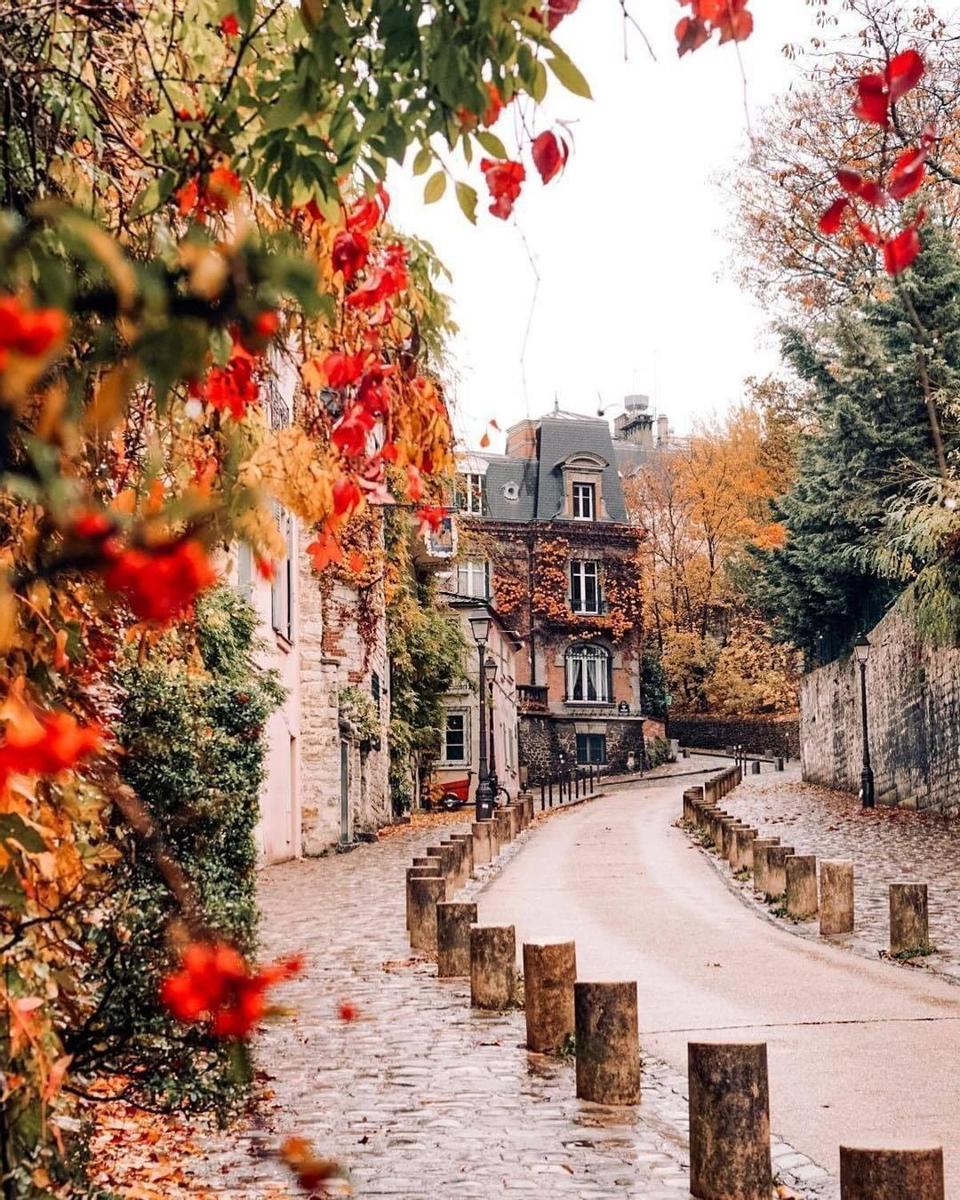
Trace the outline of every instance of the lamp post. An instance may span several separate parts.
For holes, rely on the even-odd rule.
[[[489,765],[489,775],[491,794],[496,799],[497,779],[496,756],[495,750],[494,691],[494,685],[498,669],[496,661],[492,656],[487,656],[484,665],[484,676],[488,692]]]
[[[866,667],[870,649],[870,644],[865,634],[862,634],[853,647],[854,654],[860,670],[863,753],[861,779],[861,799],[863,808],[875,808],[874,777],[870,761],[868,723],[866,679]]]
[[[487,685],[485,675],[486,646],[492,619],[486,614],[470,617],[470,624],[478,652],[479,670],[479,747],[478,782],[475,798],[476,816],[477,821],[487,820],[492,817],[494,805],[493,792],[488,773],[487,760],[486,703]]]

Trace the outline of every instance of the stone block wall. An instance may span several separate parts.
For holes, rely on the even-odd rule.
[[[705,714],[670,716],[667,721],[667,735],[678,740],[681,745],[701,749],[723,750],[734,745],[742,745],[749,754],[768,754],[796,758],[800,752],[800,731],[798,718],[794,716],[776,717],[728,717]]]
[[[877,803],[913,808],[932,808],[951,813],[960,810],[960,649],[936,649],[920,642],[909,606],[902,603],[891,610],[868,635],[871,645],[867,666],[868,724]],[[850,655],[809,673],[802,682],[800,726],[804,780],[843,790],[858,792],[862,765],[862,741],[859,668]]]
[[[647,721],[639,719],[608,719],[600,723],[527,714],[520,717],[519,731],[520,763],[526,767],[531,785],[544,778],[556,777],[561,770],[577,765],[576,736],[578,732],[602,732],[606,737],[607,758],[606,769],[614,773],[625,771],[630,753],[639,764],[645,733],[648,738],[662,735],[662,729],[656,721],[649,729]]]
[[[347,585],[337,582],[328,587],[326,596],[305,552],[300,555],[299,617],[301,726],[300,735],[300,784],[302,851],[306,855],[318,855],[344,839],[351,841],[359,834],[369,834],[391,821],[388,775],[387,735],[389,707],[385,620],[380,620],[369,648],[362,642],[354,619],[356,595]],[[380,676],[381,749],[361,747],[350,732],[340,729],[338,696],[340,687],[351,685],[370,691],[373,672]],[[347,827],[343,828],[341,805],[341,741],[347,740],[349,796]]]

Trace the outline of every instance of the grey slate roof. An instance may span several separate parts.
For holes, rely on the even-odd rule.
[[[488,464],[485,479],[485,515],[494,520],[523,522],[562,519],[563,495],[562,464],[572,456],[585,453],[595,455],[608,463],[602,474],[602,493],[607,515],[603,519],[624,523],[627,519],[619,473],[618,457],[607,423],[602,420],[564,415],[543,417],[540,421],[538,435],[539,459],[533,460],[494,455],[480,455]],[[504,489],[512,490],[509,485],[516,485],[517,499],[508,499]]]
[[[564,500],[561,464],[577,453],[589,453],[599,456],[608,464],[602,475],[602,493],[608,516],[611,521],[626,522],[626,514],[616,457],[608,424],[605,420],[587,418],[553,417],[541,418],[539,436],[539,481],[537,501],[537,517],[541,520],[552,520],[560,515]]]

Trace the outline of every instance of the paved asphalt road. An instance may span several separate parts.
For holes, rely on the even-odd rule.
[[[613,794],[550,819],[478,901],[481,924],[516,924],[518,943],[543,936],[576,938],[579,978],[589,980],[637,979],[642,1050],[685,1072],[688,1040],[768,1042],[773,1130],[833,1173],[839,1170],[838,1145],[944,1145],[948,1196],[960,1196],[960,987],[882,962],[870,962],[831,945],[800,939],[759,918],[728,890],[683,831],[675,827],[684,782],[663,780]]]

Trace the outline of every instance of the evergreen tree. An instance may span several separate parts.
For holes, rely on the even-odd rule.
[[[927,371],[941,418],[960,388],[960,259],[947,233],[932,232],[914,268],[889,294],[869,300],[810,335],[788,328],[782,338],[783,355],[807,389],[806,404],[811,430],[802,437],[794,482],[775,508],[788,533],[785,546],[768,552],[755,551],[761,569],[754,578],[755,596],[780,637],[805,650],[809,659],[827,659],[842,650],[860,631],[873,625],[922,563],[905,564],[900,555],[896,572],[884,568],[890,557],[891,511],[919,482],[938,475],[934,443],[918,366],[920,347],[924,343]],[[954,440],[950,427],[943,432],[948,451]],[[918,333],[911,306],[924,332]]]

